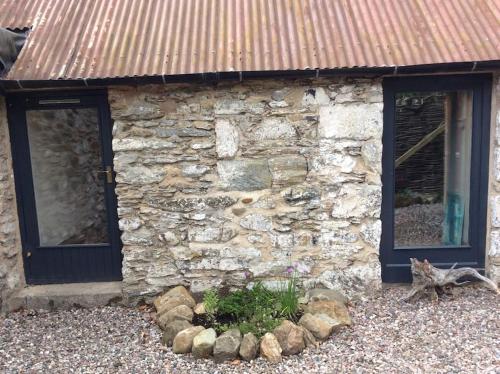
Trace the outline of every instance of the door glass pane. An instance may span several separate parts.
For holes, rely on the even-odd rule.
[[[468,91],[451,92],[401,93],[396,96],[395,163],[395,223],[394,227],[395,247],[457,246],[468,244],[471,152],[472,124],[472,92]]]
[[[99,171],[102,167],[99,136],[98,113],[96,108],[84,108],[80,109],[34,110],[26,111],[28,133],[40,244],[42,246],[50,246],[70,244],[108,243],[106,211],[104,191],[105,178]]]

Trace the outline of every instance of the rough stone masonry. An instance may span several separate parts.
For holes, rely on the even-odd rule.
[[[113,120],[113,145],[124,259],[123,263],[124,293],[132,298],[153,295],[169,286],[184,284],[199,292],[211,287],[241,286],[255,279],[274,281],[282,279],[286,266],[298,261],[311,270],[301,276],[304,287],[319,285],[339,289],[350,295],[379,287],[381,283],[379,258],[381,187],[381,163],[383,116],[381,80],[332,78],[319,80],[271,80],[211,85],[187,84],[131,88],[115,87],[108,91]]]

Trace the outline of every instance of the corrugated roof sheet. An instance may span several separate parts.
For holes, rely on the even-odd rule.
[[[396,66],[462,62],[500,60],[500,1],[496,0],[78,0],[0,0],[0,27],[19,28],[32,27],[32,33],[7,79],[23,80],[68,79],[169,75],[237,71],[293,70]]]

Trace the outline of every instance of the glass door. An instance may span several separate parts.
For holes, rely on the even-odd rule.
[[[111,145],[111,127],[105,94],[101,92],[90,95],[86,94],[70,96],[41,96],[35,95],[10,97],[9,119],[12,135],[16,184],[20,201],[20,214],[26,274],[29,283],[54,283],[115,280],[121,278],[121,265],[120,244],[117,223]]]
[[[484,76],[437,77],[387,79],[384,83],[384,106],[383,215],[383,234],[381,248],[384,282],[398,282],[410,280],[409,266],[411,257],[426,259],[441,267],[449,267],[456,262],[460,265],[484,267],[484,246],[485,232],[489,121],[488,96],[489,78]]]

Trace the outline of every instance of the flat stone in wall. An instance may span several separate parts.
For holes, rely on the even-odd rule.
[[[379,288],[381,281],[379,259],[381,185],[382,89],[380,80],[331,78],[318,80],[271,80],[211,85],[190,84],[110,89],[109,95],[114,127],[114,148],[120,223],[122,229],[124,292],[131,298],[153,295],[174,284],[188,284],[195,293],[211,287],[241,286],[258,279],[272,282],[282,278],[288,265],[298,262],[309,270],[300,276],[304,287],[323,286],[340,289],[348,294],[358,294]]]
[[[24,285],[24,276],[22,264],[20,243],[19,236],[19,226],[17,216],[16,204],[9,135],[6,112],[6,108],[4,98],[0,96],[0,311],[7,309],[5,303],[14,290],[18,289]]]

